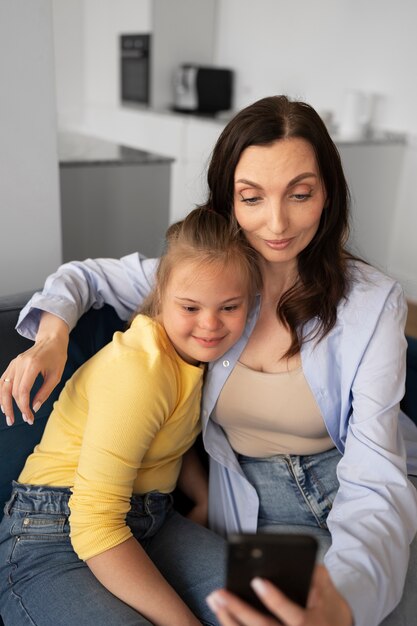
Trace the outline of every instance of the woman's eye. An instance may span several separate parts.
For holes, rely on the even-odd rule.
[[[308,194],[292,194],[290,197],[295,200],[299,202],[302,202],[307,200],[311,197],[311,193],[306,193]]]
[[[261,197],[257,196],[251,197],[245,197],[241,196],[240,199],[241,202],[246,204],[249,205],[253,205],[257,203],[261,200]]]

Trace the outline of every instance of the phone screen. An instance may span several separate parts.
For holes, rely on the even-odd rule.
[[[286,534],[235,534],[228,537],[228,559],[226,588],[262,612],[270,614],[268,610],[261,602],[251,588],[250,583],[253,578],[258,576],[269,580],[273,583],[292,600],[302,606],[306,606],[312,573],[314,568],[317,550],[317,542],[315,538],[308,535]]]

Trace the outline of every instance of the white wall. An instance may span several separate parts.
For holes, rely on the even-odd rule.
[[[415,192],[417,171],[417,138],[411,138],[409,143],[401,176],[396,207],[395,221],[393,225],[391,244],[389,251],[389,263],[390,273],[400,280],[410,298],[417,303],[417,197]]]
[[[261,97],[275,93],[284,93],[305,99],[318,109],[331,109],[340,117],[346,88],[357,88],[384,96],[376,121],[385,128],[417,134],[417,82],[414,78],[417,59],[417,38],[414,33],[417,22],[417,3],[413,0],[313,0],[257,0],[220,0],[218,7],[216,61],[235,68],[237,73],[236,107],[240,108]]]
[[[231,67],[236,71],[235,109],[266,95],[284,93],[307,100],[320,112],[333,111],[336,121],[340,120],[347,89],[359,89],[381,95],[374,122],[377,128],[406,133],[410,140],[399,173],[397,165],[390,169],[390,158],[373,160],[369,179],[393,180],[389,195],[392,200],[391,212],[385,223],[377,222],[381,189],[372,181],[373,188],[362,194],[367,187],[367,158],[352,167],[359,190],[358,196],[369,197],[369,205],[358,204],[353,208],[361,218],[358,225],[361,241],[369,241],[378,258],[386,257],[385,269],[402,281],[410,298],[417,301],[417,247],[414,243],[417,203],[414,191],[414,181],[417,162],[417,83],[414,77],[417,60],[417,39],[414,32],[417,21],[417,3],[413,0],[401,0],[395,3],[390,0],[302,0],[216,0],[217,12],[214,63]],[[118,106],[116,34],[133,29],[138,31],[152,28],[152,0],[76,0],[83,22],[84,68],[82,89],[78,91],[75,84],[73,111],[77,108],[79,96],[84,102],[84,114],[72,126],[100,132],[103,137],[122,140],[129,144],[174,156],[181,154],[184,138],[177,152],[171,152],[160,138],[146,133],[146,141],[141,146],[140,123],[127,127],[128,111]],[[181,209],[190,204],[181,201],[183,188],[192,190],[209,154],[209,149],[200,166],[194,158],[190,179],[178,175],[178,165],[174,166],[172,197],[176,207],[172,217],[176,219]],[[67,0],[53,0],[56,5],[68,5]],[[178,20],[182,23],[188,17],[179,11]],[[58,87],[64,73],[58,68]],[[70,93],[65,103],[67,110],[71,107]],[[369,215],[376,218],[370,224]],[[61,38],[58,47],[66,42]]]
[[[46,276],[61,262],[61,247],[56,130],[56,115],[52,31],[52,12],[50,0],[1,0],[0,5],[0,218],[1,235],[0,256],[0,295],[12,294],[41,286]]]
[[[53,12],[53,25],[55,65],[57,69],[56,86],[56,98],[58,117],[58,126],[61,127],[78,121],[82,118],[85,105],[84,76],[85,57],[84,34],[84,0],[52,0]]]

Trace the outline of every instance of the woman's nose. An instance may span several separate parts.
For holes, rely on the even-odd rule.
[[[280,234],[285,232],[288,227],[288,218],[286,209],[281,202],[274,202],[270,207],[268,218],[268,227],[271,232],[275,234]]]

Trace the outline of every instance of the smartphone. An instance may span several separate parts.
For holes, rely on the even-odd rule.
[[[234,534],[228,536],[228,548],[226,588],[262,612],[271,615],[268,610],[259,599],[249,584],[253,578],[258,576],[267,579],[273,583],[292,600],[302,606],[306,605],[311,579],[315,563],[318,544],[316,539],[310,535],[287,534],[268,534]]]

